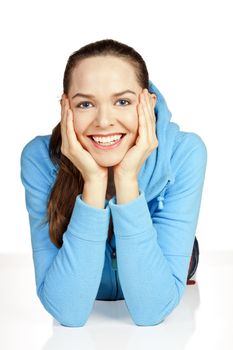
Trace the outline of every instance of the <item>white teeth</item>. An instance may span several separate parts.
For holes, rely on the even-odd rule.
[[[117,141],[108,142],[106,143],[99,142],[93,141],[96,143],[106,146],[115,144]]]
[[[115,136],[103,137],[98,137],[92,136],[92,138],[93,138],[95,142],[102,143],[107,143],[119,140],[120,139],[122,135],[113,135]]]

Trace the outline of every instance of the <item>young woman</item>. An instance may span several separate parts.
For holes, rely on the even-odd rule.
[[[141,326],[150,326],[160,324],[179,303],[191,273],[190,269],[207,162],[207,151],[203,140],[196,133],[181,131],[178,125],[170,121],[171,114],[161,93],[149,78],[145,62],[133,48],[116,41],[107,39],[88,44],[70,55],[65,69],[61,102],[61,121],[53,130],[52,135],[37,136],[24,146],[21,156],[21,179],[25,189],[26,206],[29,216],[37,294],[46,310],[63,326],[79,327],[85,324],[91,312],[95,300],[125,300],[130,315],[135,324]]]

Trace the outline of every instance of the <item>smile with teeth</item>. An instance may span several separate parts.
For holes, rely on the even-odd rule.
[[[99,144],[109,146],[107,145],[112,145],[118,141],[119,141],[119,140],[123,135],[122,133],[121,135],[117,135],[106,137],[98,137],[92,136],[93,141]]]

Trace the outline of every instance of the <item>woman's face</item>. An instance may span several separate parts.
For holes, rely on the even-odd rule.
[[[130,64],[123,60],[112,56],[102,56],[83,59],[72,72],[71,81],[68,96],[70,104],[74,117],[74,128],[78,139],[84,149],[88,151],[99,165],[109,167],[119,163],[130,148],[134,145],[138,135],[138,114],[136,106],[139,102],[139,95],[143,90],[137,83],[134,69]],[[106,135],[117,133],[126,134],[118,146],[114,148],[110,149],[105,148],[101,149],[97,148],[90,135],[97,136],[101,134]],[[129,90],[132,92],[123,92]]]

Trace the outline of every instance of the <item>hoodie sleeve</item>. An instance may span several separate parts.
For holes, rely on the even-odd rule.
[[[188,134],[175,151],[171,161],[173,165],[178,164],[174,183],[169,186],[164,196],[164,206],[162,210],[156,210],[152,213],[149,211],[144,192],[139,189],[139,196],[134,200],[125,204],[117,205],[115,196],[109,203],[112,215],[116,242],[118,273],[127,308],[136,325],[149,326],[161,323],[172,311],[178,305],[185,290],[189,265],[191,258],[200,207],[205,174],[207,159],[207,149],[201,138],[196,133],[186,133]]]
[[[21,180],[25,188],[25,194],[26,206],[29,216],[31,239],[37,294],[45,309],[59,322],[64,326],[77,327],[83,326],[86,322],[92,309],[97,294],[101,279],[105,255],[105,248],[110,216],[110,208],[103,209],[95,208],[88,205],[81,199],[81,193],[77,196],[69,224],[63,235],[63,245],[59,250],[50,240],[48,223],[44,223],[44,217],[47,211],[47,201],[52,185],[50,173],[51,169],[48,156],[42,153],[38,137],[27,144],[24,148],[21,154]]]

